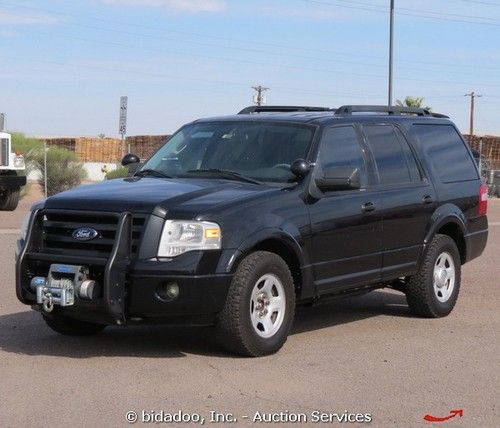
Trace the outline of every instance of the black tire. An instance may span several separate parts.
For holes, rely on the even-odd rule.
[[[1,192],[0,199],[0,210],[5,211],[13,211],[17,208],[20,197],[20,188],[19,187],[12,189],[5,189]]]
[[[106,325],[91,323],[70,318],[55,314],[46,315],[42,314],[42,316],[48,327],[59,334],[73,336],[84,336],[96,334],[102,331],[106,326]]]
[[[217,316],[216,325],[219,341],[227,350],[244,356],[255,357],[276,353],[286,341],[293,323],[295,308],[295,291],[292,276],[288,267],[284,260],[274,253],[263,251],[257,251],[244,258],[238,267],[231,283],[223,310]],[[252,293],[259,280],[265,275],[274,275],[281,283],[285,296],[285,307],[281,324],[277,331],[271,337],[261,337],[256,331],[252,323],[251,314]]]
[[[415,275],[411,277],[407,283],[405,293],[410,310],[416,315],[429,318],[435,318],[447,316],[453,309],[456,303],[459,293],[461,278],[461,258],[456,243],[448,235],[436,234],[425,253],[419,272]],[[444,253],[449,254],[453,260],[455,277],[454,288],[446,301],[440,301],[437,294],[434,289],[434,267],[439,258]],[[444,298],[443,294],[440,297]]]

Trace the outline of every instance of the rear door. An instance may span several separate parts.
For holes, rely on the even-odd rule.
[[[314,174],[322,174],[322,171],[330,168],[348,166],[360,169],[361,189],[324,192],[321,197],[311,200],[308,205],[311,219],[312,239],[312,248],[316,290],[320,294],[335,292],[345,289],[379,281],[381,277],[382,258],[380,237],[381,233],[381,219],[378,208],[380,202],[376,192],[370,189],[369,159],[357,129],[350,125],[326,127],[321,141],[320,152]]]
[[[382,233],[381,237],[383,254],[382,280],[388,280],[414,273],[417,268],[417,259],[423,244],[427,226],[436,205],[436,198],[434,188],[426,177],[422,165],[418,162],[413,149],[400,129],[392,124],[369,124],[363,126],[363,132],[374,159],[377,183],[376,188],[381,198]]]

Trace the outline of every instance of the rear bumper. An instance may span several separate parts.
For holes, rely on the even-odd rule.
[[[467,252],[466,253],[466,262],[468,262],[475,258],[479,257],[483,252],[485,248],[487,243],[488,233],[488,229],[478,231],[467,234],[464,238],[466,243]]]
[[[0,175],[0,187],[3,188],[17,188],[26,185],[27,180],[25,176],[20,176],[14,175],[10,176],[6,175]]]

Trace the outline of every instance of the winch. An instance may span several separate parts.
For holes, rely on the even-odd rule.
[[[70,306],[75,304],[75,295],[84,300],[91,300],[97,297],[99,293],[99,286],[96,281],[88,279],[89,269],[83,266],[78,266],[58,264],[51,264],[47,277],[38,276],[31,279],[31,287],[36,293],[37,299],[37,303],[40,304],[45,312],[52,312],[55,305],[63,306]]]

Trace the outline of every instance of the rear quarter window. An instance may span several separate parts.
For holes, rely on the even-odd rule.
[[[421,146],[425,152],[434,170],[441,182],[446,183],[475,180],[479,178],[477,170],[464,142],[454,127],[450,125],[438,125],[414,124],[412,127],[412,133],[418,139]]]

